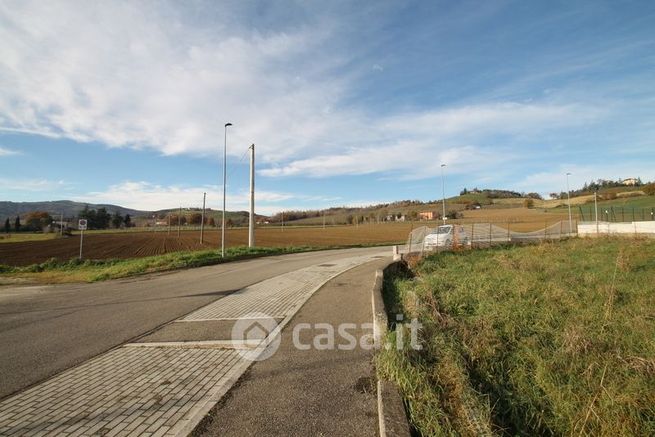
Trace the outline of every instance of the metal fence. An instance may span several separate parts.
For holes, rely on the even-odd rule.
[[[400,253],[421,253],[429,251],[447,250],[460,247],[487,247],[497,244],[518,243],[547,240],[556,240],[577,235],[577,224],[574,220],[569,227],[569,220],[557,222],[542,229],[526,232],[513,231],[510,224],[501,225],[492,223],[476,223],[448,225],[452,229],[450,237],[445,237],[437,243],[432,242],[426,242],[426,237],[435,234],[437,228],[424,226],[412,230],[404,246],[399,247]]]
[[[592,205],[582,205],[577,207],[577,214],[582,222],[596,222],[596,212],[598,216],[598,221],[605,222],[620,222],[651,221],[655,221],[655,207],[635,207],[613,206],[607,206],[600,204],[597,209]]]

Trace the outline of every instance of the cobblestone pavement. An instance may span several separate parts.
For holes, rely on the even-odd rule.
[[[206,306],[184,317],[181,321],[219,320],[231,318],[238,318],[253,312],[259,312],[275,318],[283,318],[291,313],[295,313],[294,309],[305,301],[317,288],[333,277],[349,269],[361,264],[363,260],[371,260],[370,256],[344,259],[336,262],[317,265],[281,275],[245,288],[222,299]]]
[[[188,434],[250,365],[229,345],[221,346],[223,338],[216,338],[216,342],[188,342],[181,346],[180,342],[139,344],[129,344],[103,354],[31,388],[0,402],[0,435],[46,435],[69,436],[88,435],[107,436],[126,435],[167,436]],[[383,253],[378,255],[349,258],[292,272],[255,284],[199,309],[179,321],[232,320],[251,312],[262,312],[283,320],[281,324],[287,323],[307,299],[328,280],[349,269],[387,254]]]

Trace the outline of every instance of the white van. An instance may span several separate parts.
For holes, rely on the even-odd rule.
[[[451,247],[455,239],[455,232],[457,232],[457,240],[459,244],[467,245],[469,240],[468,236],[462,226],[454,225],[442,225],[434,229],[425,237],[423,245],[425,250],[429,250],[438,247]]]

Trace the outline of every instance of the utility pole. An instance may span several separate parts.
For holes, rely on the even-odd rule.
[[[281,214],[281,230],[284,231],[284,211],[282,211]]]
[[[569,229],[568,233],[571,234],[572,230],[572,219],[571,208],[570,195],[569,180],[569,176],[572,174],[568,172],[566,174],[567,187],[568,207],[568,211]]]
[[[179,209],[178,220],[178,226],[177,235],[178,239],[180,237],[181,227],[181,220],[182,208],[180,205]]]
[[[598,214],[597,195],[597,190],[595,190],[594,193],[594,200],[595,214],[595,218],[596,224],[597,234],[599,234],[599,227]]]
[[[442,197],[443,201],[442,206],[442,216],[443,224],[446,224],[446,215],[445,194],[444,173],[444,167],[446,167],[446,164],[441,164],[441,169],[442,189]]]
[[[200,244],[204,243],[203,239],[204,235],[204,231],[205,213],[206,196],[206,192],[204,192],[203,195],[203,207],[201,217],[200,239]]]
[[[64,237],[63,236],[63,228],[64,224],[63,219],[64,221],[64,216],[63,211],[60,216],[60,236]]]
[[[223,168],[223,206],[222,217],[221,240],[221,256],[225,258],[225,226],[226,204],[226,160],[227,138],[227,127],[233,125],[230,123],[226,123],[224,127],[224,145]]]
[[[250,147],[250,204],[248,244],[250,248],[255,247],[255,232],[254,234],[255,216],[254,210],[255,204],[255,146],[253,143]]]

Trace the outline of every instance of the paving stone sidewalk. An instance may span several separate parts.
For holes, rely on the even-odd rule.
[[[145,344],[128,344],[103,354],[31,388],[0,402],[0,435],[47,435],[70,436],[86,435],[109,436],[171,436],[188,434],[251,364],[240,356],[234,348],[227,345],[223,333],[214,342],[190,341],[162,341]],[[200,309],[181,319],[176,323],[233,320],[251,312],[263,312],[285,323],[292,317],[309,297],[328,280],[350,269],[387,254],[381,253],[377,255],[355,257],[310,267],[275,277],[238,291]]]

